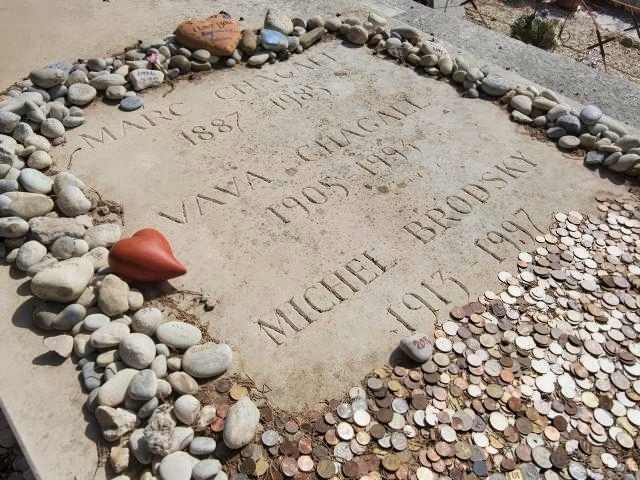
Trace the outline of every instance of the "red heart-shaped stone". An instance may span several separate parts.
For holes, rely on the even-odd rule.
[[[123,239],[114,244],[109,253],[109,264],[112,271],[128,280],[143,282],[158,282],[181,276],[187,272],[186,267],[174,257],[169,241],[156,229],[146,228],[135,233],[129,238]]]

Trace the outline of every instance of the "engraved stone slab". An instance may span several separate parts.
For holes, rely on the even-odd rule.
[[[128,115],[97,107],[92,122],[69,133],[65,153],[75,152],[72,168],[105,197],[123,202],[129,231],[149,226],[165,232],[190,274],[174,282],[177,288],[203,290],[217,301],[216,309],[204,316],[212,335],[225,340],[237,354],[234,367],[252,376],[276,404],[290,409],[338,394],[374,365],[386,361],[402,336],[413,331],[430,332],[435,318],[445,318],[449,307],[465,302],[504,260],[533,245],[535,236],[543,234],[553,209],[580,208],[596,189],[611,186],[581,165],[578,158],[560,154],[552,144],[533,139],[525,128],[512,123],[498,105],[462,98],[449,84],[420,76],[410,70],[373,56],[365,49],[347,49],[333,41],[286,62],[256,70],[244,69],[226,70],[183,85],[164,96],[162,90],[147,96],[145,110]]]

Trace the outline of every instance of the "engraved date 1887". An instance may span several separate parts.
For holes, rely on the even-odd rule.
[[[238,111],[226,115],[222,118],[215,118],[209,121],[208,125],[196,125],[189,129],[180,131],[179,137],[185,141],[191,146],[197,146],[204,142],[209,142],[235,132],[244,132],[240,124],[240,116]]]

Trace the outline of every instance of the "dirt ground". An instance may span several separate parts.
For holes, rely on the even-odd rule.
[[[606,60],[606,70],[598,47],[589,49],[589,47],[598,43],[594,21],[598,23],[602,38],[605,39],[611,36],[621,36],[622,30],[633,25],[633,20],[630,13],[621,8],[614,7],[610,4],[589,2],[582,6],[575,13],[570,13],[557,7],[552,3],[544,3],[533,0],[475,0],[478,11],[469,3],[465,6],[467,19],[496,31],[509,35],[511,25],[515,19],[521,15],[531,13],[538,3],[538,14],[547,18],[556,18],[560,20],[561,32],[559,44],[553,51],[559,54],[567,56],[602,71],[625,78],[640,85],[640,40],[634,29],[623,34],[637,39],[635,46],[629,48],[622,45],[618,38],[604,45]],[[640,8],[637,7],[636,18],[640,24]]]

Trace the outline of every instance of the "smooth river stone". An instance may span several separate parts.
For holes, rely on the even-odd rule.
[[[49,268],[37,273],[32,280],[31,285],[31,291],[37,297],[46,300],[50,300],[65,303],[69,303],[77,299],[82,293],[92,279],[94,271],[93,264],[88,260],[84,258],[73,258],[71,259],[62,261]]]
[[[107,325],[98,329],[91,334],[91,345],[96,348],[103,349],[117,346],[121,341],[124,338],[130,333],[128,325],[118,322],[112,322]]]
[[[143,369],[148,367],[155,357],[156,350],[155,345],[152,339],[146,335],[139,333],[131,333],[123,338],[120,342],[118,349],[119,355],[122,361],[129,366],[138,369]]]
[[[223,438],[225,445],[231,449],[239,449],[247,445],[254,440],[255,434],[259,424],[260,416],[260,412],[249,396],[243,397],[230,408],[225,419],[223,434]]]
[[[199,461],[185,452],[178,451],[170,454],[163,458],[160,464],[158,471],[160,476],[160,480],[190,480],[192,475],[193,466]]]
[[[163,319],[162,313],[158,308],[152,307],[146,307],[139,310],[133,315],[131,327],[133,331],[145,334],[150,336],[155,335],[157,329]]]
[[[128,311],[129,307],[128,299],[129,289],[128,284],[115,275],[109,273],[103,280],[98,291],[98,306],[103,313],[111,317],[118,316],[123,314]]]
[[[164,323],[157,328],[156,335],[160,342],[165,344],[175,349],[184,350],[199,343],[202,337],[200,330],[196,327],[188,323],[177,321],[170,322]]]
[[[187,349],[182,359],[182,369],[195,378],[207,378],[220,375],[230,368],[232,360],[232,350],[227,344],[218,344],[210,342],[199,345],[194,345]]]
[[[0,216],[16,216],[28,220],[34,217],[43,216],[53,210],[54,204],[50,197],[42,194],[25,192],[10,192],[0,195]]]
[[[97,400],[100,405],[115,407],[124,402],[130,384],[134,377],[138,374],[138,370],[129,368],[126,368],[119,371],[110,379],[101,386],[99,390]]]
[[[139,401],[147,401],[155,397],[157,390],[158,380],[155,374],[152,370],[147,369],[139,372],[133,377],[129,386],[128,394],[131,399]]]
[[[179,397],[174,404],[174,410],[173,412],[177,419],[179,420],[184,424],[189,426],[194,424],[201,409],[201,402],[192,395],[187,394]]]

